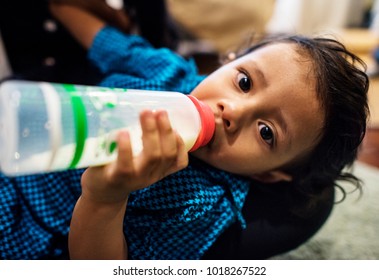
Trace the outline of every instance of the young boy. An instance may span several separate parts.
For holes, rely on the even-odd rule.
[[[354,64],[362,62],[334,40],[305,38],[299,36],[278,38],[258,44],[235,60],[225,65],[207,77],[198,76],[192,63],[165,49],[155,50],[140,37],[123,34],[108,26],[100,19],[74,6],[52,4],[52,10],[57,17],[89,51],[89,57],[105,75],[102,86],[178,91],[195,96],[212,107],[216,121],[216,131],[211,143],[188,155],[179,136],[172,130],[165,111],[141,113],[144,149],[138,157],[132,158],[128,132],[120,133],[118,139],[118,160],[104,167],[90,167],[82,176],[82,194],[74,209],[69,237],[70,254],[72,258],[101,259],[176,259],[201,258],[220,235],[237,219],[244,228],[245,222],[241,210],[250,186],[255,181],[270,183],[282,181],[292,182],[295,194],[319,198],[339,179],[348,180],[359,185],[359,181],[351,174],[342,172],[344,167],[353,163],[366,128],[368,79],[364,72]]]

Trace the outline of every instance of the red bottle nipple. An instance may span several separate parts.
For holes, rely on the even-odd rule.
[[[211,108],[206,104],[195,97],[190,95],[187,95],[194,104],[196,107],[200,115],[201,123],[201,129],[198,137],[194,145],[190,150],[189,152],[195,151],[197,149],[201,147],[206,145],[212,139],[215,129],[215,121],[213,112]]]

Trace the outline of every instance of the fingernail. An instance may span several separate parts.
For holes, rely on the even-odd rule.
[[[154,113],[152,111],[148,110],[143,112],[141,121],[149,128],[154,128],[156,122]]]
[[[158,112],[160,118],[168,118],[168,114],[167,111],[163,110],[162,110]]]
[[[122,139],[126,139],[130,138],[129,132],[127,130],[123,130],[119,132],[119,137]]]

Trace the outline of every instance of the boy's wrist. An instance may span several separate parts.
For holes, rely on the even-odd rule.
[[[93,176],[89,182],[86,178],[90,177],[92,176],[88,176],[82,179],[82,191],[81,198],[88,203],[93,204],[99,206],[105,206],[103,207],[122,205],[126,203],[131,192],[120,184],[116,184],[104,183],[100,177],[93,178]],[[83,175],[87,175],[86,173]]]
[[[78,201],[82,207],[84,207],[88,209],[94,213],[102,212],[106,213],[107,212],[117,212],[121,210],[119,209],[126,209],[127,202],[128,198],[128,196],[124,199],[113,199],[101,198],[101,199],[88,195],[82,194]]]

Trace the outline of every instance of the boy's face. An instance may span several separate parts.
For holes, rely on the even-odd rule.
[[[209,105],[214,112],[216,123],[216,129],[214,137],[210,143],[194,152],[193,155],[220,169],[245,176],[263,176],[269,173],[276,173],[283,166],[306,155],[316,144],[321,134],[324,120],[324,114],[316,95],[315,80],[312,69],[312,65],[308,57],[301,57],[295,48],[295,44],[283,43],[278,43],[265,46],[225,65],[213,73],[195,88],[191,94]]]

